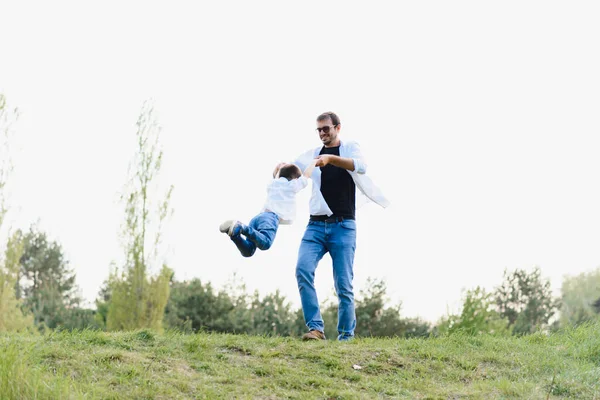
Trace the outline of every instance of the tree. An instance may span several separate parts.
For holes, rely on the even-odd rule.
[[[21,307],[21,302],[17,297],[15,289],[17,285],[19,272],[19,261],[23,248],[22,239],[18,231],[11,235],[9,231],[4,256],[0,256],[0,331],[18,331],[31,327],[33,320],[31,316],[22,312]],[[18,110],[8,108],[4,94],[0,94],[0,194],[0,234],[2,229],[8,209],[6,195],[6,188],[12,168],[9,147],[12,131],[12,124],[18,117]]]
[[[58,328],[66,330],[98,329],[103,328],[103,325],[99,324],[96,318],[97,311],[92,309],[78,307],[69,308],[65,310],[60,324]]]
[[[165,313],[165,322],[167,326],[189,332],[202,331],[229,333],[241,333],[257,335],[282,336],[297,336],[306,332],[307,328],[305,324],[302,309],[292,310],[291,305],[279,290],[261,297],[256,290],[251,297],[247,295],[245,285],[229,284],[217,293],[209,282],[204,284],[198,279],[183,282],[172,281],[170,298]],[[357,313],[363,316],[371,328],[370,336],[387,337],[401,336],[406,337],[429,336],[429,324],[417,318],[400,318],[399,307],[384,308],[385,286],[382,282],[371,281],[366,291],[367,295],[358,303]],[[324,322],[326,335],[335,338],[337,334],[337,302],[328,298],[321,306],[321,311]],[[367,316],[373,314],[377,316],[374,320],[368,320]],[[368,336],[356,330],[358,335]]]
[[[540,270],[537,266],[531,273],[518,269],[509,274],[505,269],[503,283],[495,290],[495,302],[499,313],[508,320],[508,326],[514,334],[519,335],[532,333],[539,329],[548,328],[549,321],[558,309],[559,302],[552,294],[550,281],[542,279]]]
[[[408,338],[423,337],[429,337],[431,333],[431,324],[419,317],[413,318],[407,318],[403,319],[404,325],[404,337]]]
[[[97,299],[95,300],[96,310],[94,317],[95,325],[102,329],[106,329],[107,325],[108,309],[109,309],[110,299],[111,298],[109,281],[107,278],[103,283],[99,291]]]
[[[3,262],[0,265],[0,332],[5,331],[18,331],[30,328],[33,324],[33,317],[28,313],[22,312],[22,302],[16,296],[15,289],[17,285],[19,265],[19,259],[23,247],[22,240],[17,232],[8,239],[5,253]]]
[[[402,318],[401,313],[401,303],[390,306],[386,306],[389,300],[387,297],[387,286],[384,280],[368,278],[365,289],[361,290],[356,305],[357,326],[355,332],[357,336],[388,337],[404,337],[427,336],[430,328],[428,323],[418,318]]]
[[[159,145],[160,128],[156,119],[153,106],[145,101],[136,125],[137,150],[130,166],[128,182],[122,198],[125,204],[125,221],[122,234],[126,258],[124,268],[112,270],[109,279],[111,296],[107,316],[107,329],[112,330],[127,330],[141,328],[161,329],[165,309],[169,296],[169,284],[174,272],[163,262],[160,267],[159,254],[163,224],[172,211],[169,207],[173,186],[170,186],[162,200],[156,201],[153,195],[156,191],[157,179],[161,168],[163,153]],[[160,269],[158,274],[151,274],[155,269]]]
[[[62,247],[58,242],[49,240],[46,233],[41,231],[35,226],[31,226],[29,232],[23,237],[23,252],[20,258],[20,277],[19,281],[20,295],[24,300],[24,307],[33,313],[35,325],[54,328],[65,323],[69,318],[69,310],[79,307],[80,299],[77,295],[76,276],[65,257]]]
[[[252,304],[251,311],[253,327],[252,333],[257,335],[288,336],[292,334],[294,322],[294,314],[289,303],[278,289],[274,294],[269,294],[260,299],[257,291],[255,292]]]
[[[291,311],[291,307],[279,290],[272,294],[268,294],[261,299],[257,291],[250,298],[245,292],[245,286],[215,291],[210,283],[203,284],[198,278],[189,281],[179,282],[173,281],[171,287],[171,293],[165,314],[165,321],[168,326],[178,328],[185,331],[200,331],[219,332],[285,336],[290,335],[294,332],[295,314]]]
[[[504,335],[509,334],[508,325],[508,320],[498,313],[494,308],[494,300],[493,293],[488,293],[482,288],[478,286],[474,289],[468,290],[464,296],[462,308],[460,314],[452,314],[442,318],[435,330],[437,334],[452,334],[460,332],[469,335],[491,334],[498,335]]]
[[[383,313],[386,300],[386,294],[387,288],[384,280],[374,280],[369,277],[365,288],[359,292],[359,298],[356,302],[355,310],[357,322],[355,331],[358,336],[373,336],[381,319]]]
[[[171,284],[171,291],[165,314],[166,325],[188,331],[196,331],[203,330],[222,333],[240,331],[247,332],[244,328],[250,324],[240,324],[234,320],[236,304],[225,291],[215,292],[210,283],[204,284],[197,278],[190,281],[179,282],[174,280]]]
[[[563,281],[561,289],[560,323],[564,326],[573,325],[577,325],[588,321],[597,320],[600,316],[600,304],[598,301],[600,298],[600,267],[592,271],[585,272],[575,276],[566,276]]]

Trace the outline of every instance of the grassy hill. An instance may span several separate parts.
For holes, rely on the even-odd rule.
[[[547,336],[540,334],[525,337],[455,336],[427,339],[360,339],[347,343],[333,341],[303,342],[295,338],[272,338],[217,334],[186,335],[178,333],[155,334],[149,331],[110,333],[88,331],[53,333],[44,335],[0,334],[0,399],[218,399],[222,398],[293,399],[556,399],[600,399],[600,325],[591,325]]]

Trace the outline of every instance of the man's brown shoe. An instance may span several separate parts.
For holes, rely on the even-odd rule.
[[[307,340],[325,340],[326,338],[324,333],[318,330],[311,330],[307,333],[306,333],[302,336],[302,340],[306,341]]]

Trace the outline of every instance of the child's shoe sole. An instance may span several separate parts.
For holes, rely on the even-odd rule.
[[[236,222],[235,220],[227,220],[221,224],[219,228],[220,232],[228,234],[230,236],[232,235],[234,226],[235,226]]]

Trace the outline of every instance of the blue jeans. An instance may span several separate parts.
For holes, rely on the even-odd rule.
[[[271,246],[275,238],[279,225],[279,217],[274,212],[263,212],[254,217],[247,226],[242,224],[240,234],[234,235],[230,238],[235,244],[240,252],[245,257],[251,257],[255,252],[257,248],[261,250],[268,250]],[[241,236],[243,234],[245,238]]]
[[[345,220],[341,222],[328,223],[317,221],[309,221],[301,242],[296,269],[296,277],[300,294],[305,323],[310,330],[324,331],[324,323],[321,315],[314,283],[315,271],[318,263],[328,251],[332,259],[334,284],[339,301],[338,314],[338,340],[346,340],[353,337],[356,324],[355,308],[352,282],[353,278],[353,266],[356,243],[356,224],[354,220]]]

